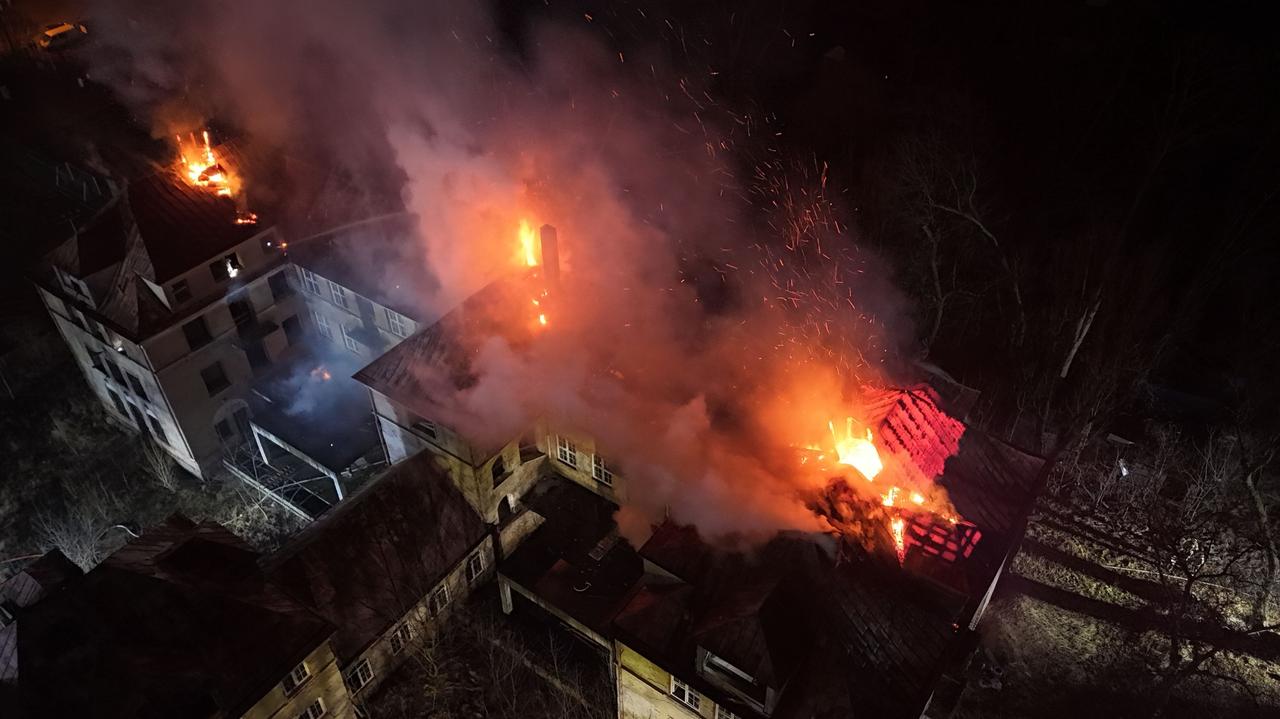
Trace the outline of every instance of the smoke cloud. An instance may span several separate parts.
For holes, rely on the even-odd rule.
[[[441,313],[488,281],[524,271],[515,231],[521,219],[559,229],[563,282],[545,331],[519,343],[501,330],[479,340],[471,368],[477,380],[442,407],[442,421],[483,440],[506,441],[540,417],[590,433],[629,487],[622,524],[636,527],[667,512],[714,537],[762,535],[780,529],[821,530],[821,521],[804,502],[829,479],[804,473],[794,449],[831,440],[826,423],[859,413],[853,399],[860,385],[887,382],[913,329],[887,268],[861,248],[820,163],[787,160],[767,144],[770,129],[759,119],[718,104],[707,90],[708,70],[671,62],[662,44],[622,53],[594,23],[542,20],[522,27],[517,48],[480,3],[319,0],[258,3],[193,2],[102,2],[93,16],[99,42],[93,70],[149,114],[160,136],[191,115],[236,126],[255,144],[338,167],[370,194],[389,193],[418,218],[420,305]]]

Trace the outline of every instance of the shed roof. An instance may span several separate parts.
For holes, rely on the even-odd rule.
[[[340,662],[350,661],[398,621],[487,537],[485,525],[430,452],[420,453],[394,466],[325,515],[265,562],[268,574],[301,603],[313,609],[338,627],[331,644]]]
[[[136,538],[85,576],[73,580],[17,615],[17,683],[9,686],[1,702],[15,716],[170,717],[242,714],[308,654],[323,643],[333,629],[328,624],[269,585],[256,567],[254,552],[216,523],[194,524],[183,518],[174,518]]]

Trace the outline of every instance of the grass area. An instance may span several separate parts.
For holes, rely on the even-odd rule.
[[[1015,717],[1074,718],[1093,710],[1106,717],[1148,717],[1153,713],[1149,697],[1157,679],[1148,666],[1160,656],[1166,641],[1162,634],[1105,617],[1135,615],[1150,608],[1150,592],[1159,589],[1135,571],[1143,564],[1125,552],[1129,539],[1106,535],[1104,526],[1080,519],[1081,531],[1074,532],[1055,521],[1037,521],[1028,529],[1028,542],[1014,563],[1014,575],[991,606],[981,625],[982,645],[992,665],[1001,668],[1000,689],[985,689],[972,680],[955,716],[964,719]],[[1161,717],[1280,717],[1280,665],[1250,656],[1225,650],[1205,666],[1213,676],[1193,676],[1179,685]],[[1020,578],[1050,589],[1039,597],[1018,590]]]
[[[509,618],[499,613],[496,592],[490,587],[476,594],[422,647],[410,651],[406,661],[373,696],[366,698],[364,708],[373,719],[408,719],[412,717],[486,717],[506,719],[607,719],[616,715],[615,689],[605,659],[559,629],[546,626],[518,613]]]
[[[142,439],[114,425],[85,384],[76,367],[68,359],[51,367],[41,381],[27,384],[15,400],[0,405],[0,451],[4,456],[0,495],[0,578],[22,567],[29,556],[67,542],[103,557],[128,540],[128,532],[113,525],[150,526],[178,511],[196,520],[211,519],[221,522],[261,548],[273,547],[298,526],[272,505],[265,504],[235,481],[203,481],[179,471],[174,489],[164,488],[147,465]]]

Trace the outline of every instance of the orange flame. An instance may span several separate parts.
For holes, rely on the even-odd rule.
[[[210,144],[209,133],[205,130],[198,141],[193,132],[189,136],[190,143],[184,142],[180,135],[174,136],[177,142],[181,164],[191,185],[213,189],[217,195],[229,197],[234,194],[235,181],[216,156]]]
[[[519,240],[522,254],[526,265],[530,267],[535,267],[538,263],[536,251],[536,237],[534,229],[532,225],[528,220],[522,219],[519,226]]]
[[[899,563],[902,564],[905,560],[906,547],[905,546],[905,520],[900,517],[896,517],[891,520],[890,526],[897,556]]]
[[[846,417],[845,437],[841,438],[837,433],[833,421],[829,421],[829,427],[834,441],[839,463],[854,467],[869,481],[873,480],[883,468],[883,464],[872,441],[873,437],[870,428],[866,429],[865,437],[855,436],[853,430],[853,417]]]

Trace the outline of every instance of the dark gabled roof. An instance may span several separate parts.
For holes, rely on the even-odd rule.
[[[239,716],[330,635],[331,626],[271,587],[264,579],[249,548],[219,525],[174,518],[135,539],[83,577],[72,580],[17,616],[17,684],[4,699],[8,710],[17,716],[161,717],[226,715]]]
[[[592,630],[607,634],[611,620],[643,572],[643,562],[624,538],[619,538],[613,516],[618,506],[560,475],[552,474],[544,478],[522,498],[522,503],[546,519],[502,565],[502,573],[542,597]]]
[[[783,693],[774,719],[840,716],[840,708],[859,707],[871,717],[917,716],[937,676],[953,652],[957,617],[963,610],[963,599],[874,556],[854,553],[834,559],[811,536],[783,534],[749,554],[715,549],[702,542],[694,530],[668,522],[658,527],[639,553],[660,566],[670,566],[670,558],[681,554],[700,558],[684,566],[693,570],[678,583],[657,575],[647,575],[612,622],[619,638],[717,701],[734,706],[738,700],[701,677],[695,663],[699,646]]]
[[[342,226],[322,234],[289,242],[288,251],[291,261],[358,294],[420,322],[433,318],[426,317],[421,300],[438,286],[438,281],[428,269],[423,243],[418,234],[419,217],[411,213],[397,212]]]
[[[266,560],[266,572],[299,602],[310,607],[339,627],[331,643],[341,663],[351,660],[407,613],[486,537],[487,528],[432,454],[424,451],[391,468],[306,529],[295,540]]]
[[[53,549],[5,581],[0,587],[0,602],[7,602],[21,608],[35,603],[68,581],[82,574],[81,569],[63,555],[61,551]]]
[[[219,196],[203,188],[193,187],[174,171],[161,171],[130,184],[125,191],[128,203],[155,272],[154,282],[162,284],[225,253],[235,246],[267,229],[268,224],[236,225],[236,205],[233,199]]]
[[[470,364],[486,341],[500,336],[516,347],[524,344],[533,331],[534,316],[530,311],[530,300],[538,295],[537,286],[531,277],[497,280],[472,295],[438,321],[407,338],[355,374],[356,380],[423,416],[431,417],[438,413],[438,403],[445,401],[452,392],[470,386],[475,380]]]

